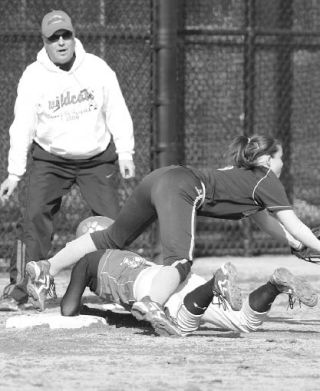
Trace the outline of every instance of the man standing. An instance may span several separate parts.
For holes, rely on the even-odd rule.
[[[0,310],[16,310],[28,300],[24,275],[25,262],[46,258],[50,249],[53,230],[53,218],[60,208],[62,198],[75,183],[80,187],[82,195],[95,215],[103,215],[115,219],[119,208],[116,189],[113,181],[117,159],[121,175],[126,179],[134,176],[135,169],[133,161],[134,145],[133,124],[115,74],[105,61],[92,54],[86,53],[80,41],[75,38],[75,31],[70,18],[65,12],[59,10],[47,13],[42,20],[41,30],[44,46],[37,55],[37,60],[26,68],[19,82],[15,110],[15,117],[10,129],[10,147],[8,159],[8,176],[0,186],[0,200],[4,203],[10,197],[26,170],[27,155],[30,149],[32,158],[27,186],[26,209],[24,219],[22,239],[18,241],[18,255],[11,260],[10,283],[4,290],[0,306]]]

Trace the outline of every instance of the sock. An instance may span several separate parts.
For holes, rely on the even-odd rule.
[[[176,321],[178,324],[182,332],[186,333],[190,333],[198,329],[201,321],[202,316],[193,314],[189,312],[183,304],[179,309],[179,310],[176,317]]]
[[[213,299],[214,294],[212,289],[213,285],[214,278],[211,279],[204,284],[196,288],[185,296],[183,304],[190,313],[194,315],[202,315],[205,311]]]
[[[266,312],[270,310],[272,304],[279,293],[277,287],[270,282],[268,282],[264,285],[263,285],[252,292],[250,293],[249,298],[249,304],[252,310],[253,310],[260,313]]]

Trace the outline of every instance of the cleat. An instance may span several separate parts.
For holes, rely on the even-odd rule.
[[[178,325],[173,320],[170,316],[165,313],[165,312],[162,311],[151,315],[153,316],[152,317],[150,321],[152,325],[156,334],[160,336],[164,336],[171,337],[173,336],[178,337],[182,337],[186,335],[186,334],[182,332]]]
[[[50,268],[50,263],[46,260],[43,260],[39,261],[32,261],[27,263],[26,266],[26,272],[32,283],[34,282],[45,283],[47,276],[51,277],[49,272]]]
[[[50,283],[49,279],[46,284],[35,282],[31,282],[29,279],[27,286],[27,291],[30,298],[30,301],[34,308],[40,311],[44,311],[45,309],[45,303],[50,287]]]
[[[150,310],[150,305],[151,303],[155,305],[153,306],[156,306],[156,303],[150,301],[150,303],[145,302],[146,298],[143,298],[142,301],[138,301],[133,304],[131,309],[131,313],[136,319],[140,321],[145,320],[147,315]],[[153,308],[155,308],[156,311],[156,307]]]
[[[35,300],[34,300],[32,296],[30,296],[29,299],[29,303],[31,304],[32,308],[39,311],[40,312],[44,311],[45,307],[46,306],[42,306],[40,302]]]
[[[57,298],[54,281],[53,277],[49,274],[50,265],[48,261],[45,260],[36,262],[34,261],[27,263],[26,268],[26,274],[28,277],[27,289],[30,300],[33,306],[40,311],[44,311],[47,295],[49,295],[55,299]]]
[[[132,306],[131,311],[132,315],[139,321],[143,320],[149,322],[152,326],[156,334],[160,336],[183,336],[183,334],[176,323],[170,318],[172,317],[167,316],[162,307],[162,306],[155,302],[153,302],[148,296],[139,301],[135,302]]]
[[[161,305],[151,300],[150,296],[146,296],[140,301],[135,302],[132,306],[131,311],[132,315],[138,320],[145,320],[150,321],[146,318],[148,318],[150,313],[153,312],[161,311],[163,312]]]
[[[281,293],[285,293],[289,295],[289,305],[292,309],[294,303],[293,298],[298,299],[302,303],[309,307],[313,307],[317,305],[318,301],[318,297],[317,293],[307,281],[303,278],[294,276],[288,269],[284,268],[278,268],[273,273],[269,280]]]
[[[214,276],[213,291],[218,297],[221,301],[225,309],[227,302],[234,311],[240,311],[242,306],[242,300],[241,291],[237,284],[237,271],[235,267],[232,263],[228,262],[223,265],[215,272]]]
[[[0,300],[0,311],[13,312],[20,311],[19,304],[14,298],[10,297],[5,297]]]

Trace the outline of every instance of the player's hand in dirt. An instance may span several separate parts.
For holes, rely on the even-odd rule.
[[[0,199],[3,204],[8,200],[16,188],[19,180],[10,176],[4,180],[0,186]]]

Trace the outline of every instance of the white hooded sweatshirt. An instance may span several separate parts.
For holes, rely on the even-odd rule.
[[[8,171],[11,176],[19,179],[25,173],[27,156],[28,152],[33,140],[49,153],[69,159],[82,159],[96,155],[105,150],[109,144],[112,134],[119,159],[131,159],[134,152],[134,141],[132,120],[120,89],[116,75],[106,62],[92,54],[86,53],[80,41],[76,39],[75,51],[76,59],[70,71],[64,71],[52,63],[43,47],[37,55],[37,60],[26,68],[19,82],[17,99],[15,105],[15,117],[10,129],[10,147],[8,161]]]

